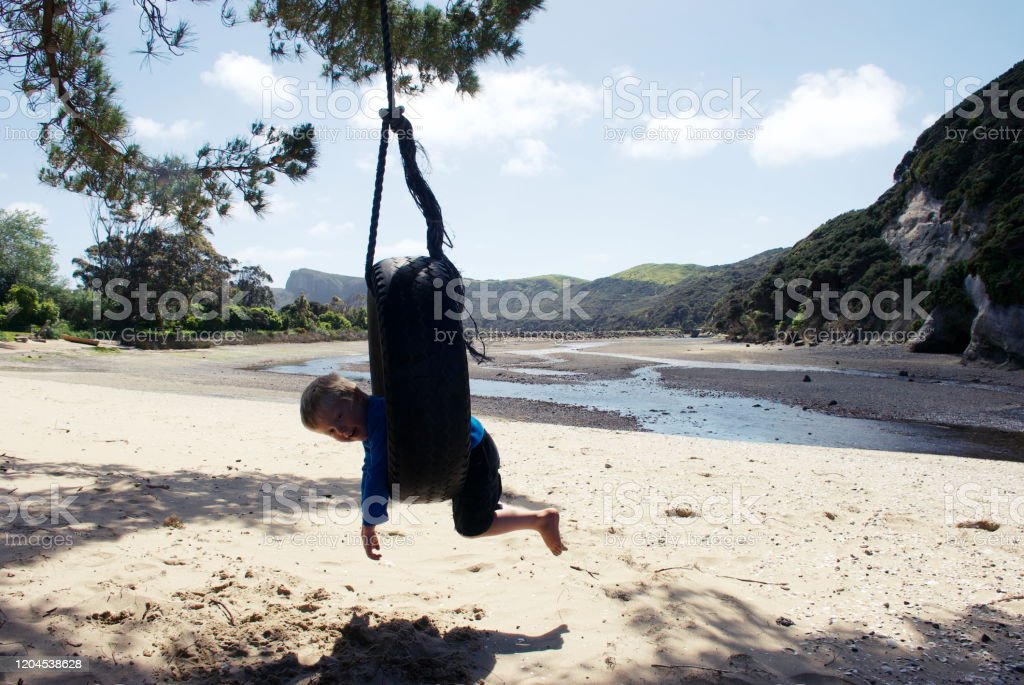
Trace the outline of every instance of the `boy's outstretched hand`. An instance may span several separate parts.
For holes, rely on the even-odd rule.
[[[378,560],[381,558],[379,541],[373,525],[366,525],[364,524],[361,529],[361,538],[364,550],[368,558],[374,560]]]

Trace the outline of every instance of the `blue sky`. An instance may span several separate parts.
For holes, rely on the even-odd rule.
[[[643,262],[728,263],[773,247],[791,245],[832,215],[869,205],[891,182],[892,171],[921,130],[944,112],[955,92],[996,77],[1023,57],[1019,42],[1024,4],[994,1],[978,7],[951,2],[610,2],[590,0],[553,0],[521,32],[526,54],[510,66],[498,61],[481,67],[483,92],[474,99],[460,98],[447,86],[405,103],[431,160],[431,180],[456,243],[451,256],[469,278],[507,278],[558,272],[593,279]],[[151,151],[192,154],[203,142],[221,143],[259,117],[288,126],[310,120],[322,134],[320,167],[302,185],[281,180],[271,192],[271,209],[262,220],[240,205],[229,220],[212,222],[214,244],[223,254],[265,266],[280,287],[299,266],[358,276],[364,258],[376,141],[379,86],[340,84],[333,93],[318,76],[320,63],[314,56],[302,63],[270,61],[265,29],[254,24],[222,28],[215,5],[182,7],[197,30],[196,51],[142,67],[136,10],[124,3],[113,16],[107,38],[113,69],[139,141]],[[45,215],[63,273],[92,241],[89,200],[40,185],[35,177],[44,155],[32,142],[17,139],[36,124],[20,112],[9,81],[0,81],[1,128],[0,208],[35,208]],[[377,256],[423,252],[423,224],[404,187],[396,151],[391,150]]]

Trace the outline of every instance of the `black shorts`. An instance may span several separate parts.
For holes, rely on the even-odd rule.
[[[502,486],[499,471],[500,462],[498,451],[490,435],[485,432],[483,439],[470,453],[467,476],[462,491],[452,499],[452,509],[454,522],[457,532],[464,536],[477,536],[487,531],[492,523],[495,511],[501,508],[500,499],[502,492]]]

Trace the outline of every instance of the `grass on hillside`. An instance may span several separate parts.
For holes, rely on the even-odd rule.
[[[619,272],[608,277],[613,279],[650,282],[662,285],[675,285],[686,279],[693,277],[708,269],[710,267],[692,264],[665,264],[645,263]]]

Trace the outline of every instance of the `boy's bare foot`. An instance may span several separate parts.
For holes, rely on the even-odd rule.
[[[540,520],[537,530],[541,535],[545,543],[553,554],[557,556],[567,549],[561,539],[559,527],[559,513],[557,509],[549,508],[539,512],[538,517]]]
[[[546,545],[552,553],[557,556],[567,549],[561,538],[559,528],[559,513],[557,509],[551,508],[535,511],[509,505],[505,505],[496,511],[489,529],[478,537],[493,536],[521,530],[535,530],[540,533]]]

